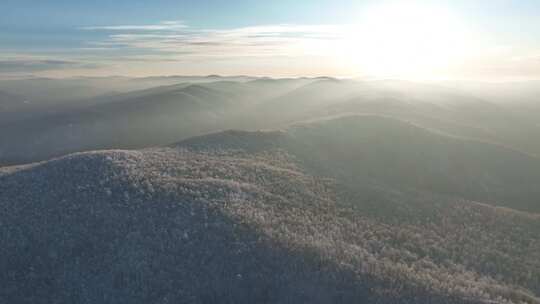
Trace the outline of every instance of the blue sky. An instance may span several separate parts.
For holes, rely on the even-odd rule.
[[[12,0],[2,0],[3,11],[9,14],[0,21],[2,25],[21,27],[47,26],[54,27],[93,25],[100,24],[151,23],[157,20],[176,20],[180,19],[196,26],[226,27],[248,25],[259,23],[311,23],[323,21],[337,22],[349,13],[346,11],[360,1],[244,1],[234,0],[230,1],[220,0],[179,1],[167,0],[145,1],[124,0],[110,1],[99,0],[93,1],[71,1],[49,0],[44,1]]]
[[[56,76],[121,74],[137,76],[167,74],[267,74],[271,76],[313,75],[350,76],[411,76],[412,67],[393,68],[389,66],[379,72],[375,66],[367,67],[365,63],[379,61],[400,66],[414,53],[429,55],[431,51],[446,55],[425,63],[419,58],[414,58],[427,74],[453,78],[487,77],[502,73],[510,78],[540,78],[534,71],[540,61],[540,1],[532,0],[453,1],[431,0],[420,1],[302,0],[291,1],[277,0],[270,1],[212,0],[187,1],[157,0],[153,1],[127,0],[106,1],[48,0],[1,0],[0,5],[0,75],[35,75]],[[445,54],[452,44],[444,42],[433,32],[422,32],[428,21],[437,23],[449,16],[450,29],[444,24],[434,24],[440,31],[440,36],[468,36],[467,40],[453,42],[472,46],[466,50]],[[396,23],[378,33],[390,40],[402,41],[372,47],[382,39],[369,34],[365,27],[384,27],[388,23]],[[410,47],[410,43],[420,41],[422,34],[435,40],[436,46]],[[402,32],[399,22],[425,18],[417,26],[405,25],[409,32]],[[406,5],[408,17],[396,16],[396,12]],[[425,17],[439,13],[445,16],[441,18]],[[386,58],[373,54],[386,53]],[[393,49],[378,51],[377,47]]]

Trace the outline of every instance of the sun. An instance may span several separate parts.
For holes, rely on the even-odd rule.
[[[456,16],[452,15],[450,11],[441,7],[429,7],[418,3],[404,2],[377,6],[367,10],[359,17],[359,22],[350,28],[344,39],[344,46],[345,60],[355,68],[363,73],[377,77],[386,78],[391,77],[413,79],[436,77],[458,62],[463,55],[468,44],[465,28]]]

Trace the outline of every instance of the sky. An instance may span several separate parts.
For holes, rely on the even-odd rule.
[[[55,77],[123,75],[128,76],[185,75],[248,75],[282,77],[301,76],[324,76],[366,78],[395,78],[428,80],[449,79],[508,80],[540,79],[540,1],[536,0],[387,0],[318,0],[276,0],[268,1],[224,0],[155,0],[151,1],[131,0],[89,0],[1,0],[0,7],[0,77]]]

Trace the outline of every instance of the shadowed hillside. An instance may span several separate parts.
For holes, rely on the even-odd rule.
[[[291,127],[285,132],[263,132],[256,133],[231,131],[190,139],[179,144],[194,147],[240,149],[255,150],[278,146],[297,157],[314,174],[334,177],[357,192],[365,195],[379,189],[384,193],[386,188],[403,191],[423,191],[468,199],[494,205],[505,206],[525,211],[540,212],[540,191],[536,185],[540,179],[540,159],[536,157],[496,144],[455,137],[427,130],[409,123],[387,117],[368,115],[362,116],[350,116],[295,125]]]

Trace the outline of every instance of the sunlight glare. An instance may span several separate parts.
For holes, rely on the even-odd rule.
[[[465,54],[468,43],[464,27],[455,16],[445,9],[440,7],[430,7],[409,2],[389,4],[376,7],[369,10],[362,15],[358,24],[352,27],[350,32],[346,34],[344,46],[345,52],[345,59],[357,69],[364,73],[383,78],[392,77],[414,79],[435,77],[441,71],[455,63]]]

